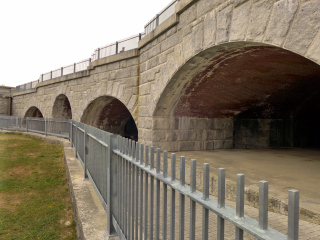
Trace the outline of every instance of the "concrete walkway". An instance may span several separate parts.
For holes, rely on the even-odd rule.
[[[236,182],[236,174],[241,173],[245,174],[245,187],[259,192],[259,180],[265,180],[269,182],[269,196],[287,202],[288,196],[288,190],[293,189],[299,190],[300,194],[300,207],[309,210],[308,212],[314,213],[320,215],[320,190],[319,186],[320,180],[320,150],[301,149],[293,148],[283,148],[281,149],[236,149],[224,150],[202,151],[195,151],[179,152],[175,154],[178,156],[185,156],[188,163],[190,159],[197,159],[197,163],[198,171],[202,171],[202,163],[210,163],[210,175],[216,177],[218,172],[217,169],[221,167],[226,168],[226,178],[231,182]],[[317,219],[317,223],[320,224],[320,219]]]

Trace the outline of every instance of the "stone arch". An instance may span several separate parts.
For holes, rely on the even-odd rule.
[[[190,59],[175,73],[162,92],[153,112],[154,122],[154,130],[167,130],[167,138],[175,142],[174,150],[193,150],[227,148],[245,148],[279,146],[320,147],[319,133],[320,128],[316,122],[320,120],[319,112],[320,108],[320,66],[307,58],[279,47],[258,43],[238,42],[222,44],[203,51]],[[160,124],[167,120],[165,125]]]
[[[23,120],[22,125],[25,126],[26,122],[26,118],[28,117],[43,118],[43,116],[42,112],[39,110],[40,109],[34,106],[33,106],[29,108],[26,112],[23,118]]]
[[[126,106],[122,102],[116,98],[111,96],[100,96],[91,102],[86,108],[81,118],[81,122],[103,130],[129,138],[134,140],[138,140],[138,132],[136,124],[130,112]]]
[[[63,94],[61,94],[56,97],[52,110],[52,116],[53,118],[66,119],[72,119],[72,113],[71,106],[69,100],[67,96]]]

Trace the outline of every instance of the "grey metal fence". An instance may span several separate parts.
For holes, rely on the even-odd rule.
[[[299,192],[295,190],[289,190],[288,217],[288,236],[268,227],[268,181],[259,181],[259,216],[257,220],[245,215],[244,203],[245,177],[242,173],[237,175],[236,210],[225,205],[225,168],[218,169],[218,196],[216,200],[209,196],[209,164],[203,164],[203,176],[202,185],[196,180],[196,160],[191,160],[190,175],[186,174],[185,159],[182,155],[177,162],[174,152],[168,158],[168,152],[121,137],[72,120],[35,118],[27,118],[27,131],[69,138],[84,169],[84,176],[90,179],[108,216],[107,226],[109,234],[117,234],[122,239],[181,239],[209,239],[209,215],[216,215],[216,239],[225,239],[225,226],[226,222],[235,226],[235,240],[242,240],[245,232],[259,239],[282,240],[280,239],[298,240],[299,225]],[[0,129],[21,129],[21,118],[0,116]],[[202,218],[196,218],[196,205],[202,209]],[[190,214],[186,214],[188,208]],[[200,232],[195,230],[200,228]]]
[[[156,28],[156,27],[167,19],[175,13],[175,5],[180,1],[178,0],[174,0],[167,6],[158,14],[145,25],[145,34],[147,34],[149,33]]]
[[[22,128],[21,127],[22,119],[20,117],[12,116],[0,116],[0,129],[14,130],[18,130]]]

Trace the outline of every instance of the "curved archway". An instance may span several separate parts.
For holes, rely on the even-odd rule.
[[[60,94],[56,99],[53,106],[52,112],[52,116],[53,118],[66,119],[72,119],[72,112],[70,103],[68,98],[64,94]]]
[[[23,119],[22,125],[25,126],[26,124],[26,118],[28,117],[43,118],[43,114],[42,113],[37,107],[33,106],[29,108],[26,112]]]
[[[319,120],[320,100],[320,66],[304,57],[281,48],[263,44],[241,42],[225,44],[208,49],[191,58],[172,78],[161,95],[153,114],[156,119],[169,118],[173,119],[175,129],[179,130],[177,136],[181,135],[180,150],[192,150],[226,148],[249,148],[279,146],[320,147],[320,141],[314,132],[320,133],[320,127],[315,123]],[[184,141],[189,141],[190,148],[182,147]]]
[[[125,105],[119,100],[113,97],[109,96],[101,96],[91,102],[85,110],[81,119],[81,122],[103,130],[129,138],[134,140],[138,140],[138,132],[136,124],[131,114]]]

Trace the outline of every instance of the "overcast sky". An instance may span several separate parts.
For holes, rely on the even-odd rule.
[[[171,2],[173,0],[120,0],[116,1],[112,0],[56,0],[52,1],[48,0],[0,0],[0,51],[1,53],[0,64],[1,73],[0,78],[0,85],[15,86],[32,81],[37,80],[41,74],[91,57],[94,49],[139,33],[144,31],[144,25]]]

